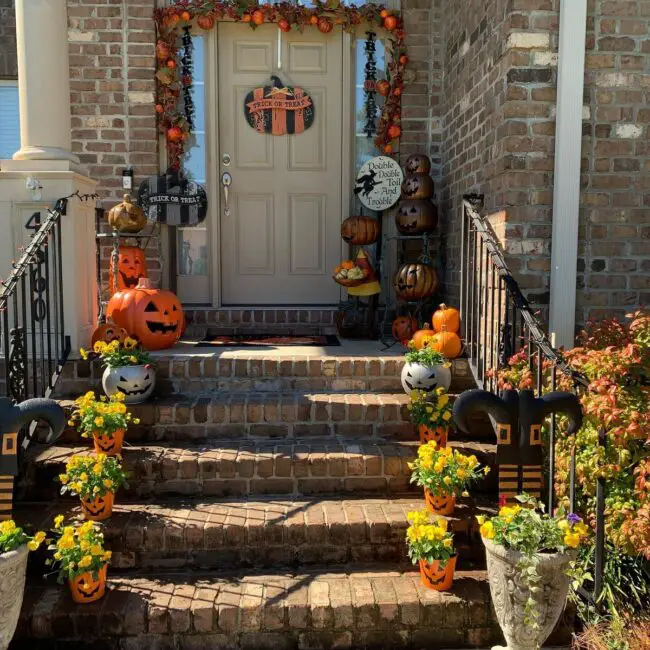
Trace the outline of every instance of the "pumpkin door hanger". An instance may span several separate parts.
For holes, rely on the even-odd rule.
[[[302,88],[285,86],[278,76],[272,75],[271,80],[271,86],[256,87],[246,95],[244,103],[244,112],[248,124],[258,132],[279,136],[290,134],[300,134],[310,127],[314,121],[314,107],[312,99]]]

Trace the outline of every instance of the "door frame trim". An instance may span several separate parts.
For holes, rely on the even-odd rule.
[[[230,24],[218,22],[216,27],[206,34],[205,88],[206,136],[206,190],[209,198],[208,211],[207,245],[211,255],[210,294],[210,302],[213,308],[222,308],[221,237],[221,197],[219,153],[220,149],[219,134],[219,80],[218,75],[219,65],[218,32],[220,24]],[[343,221],[351,209],[352,179],[354,168],[354,127],[353,94],[354,75],[353,66],[355,61],[354,50],[355,42],[351,34],[342,31],[342,116],[348,116],[347,124],[348,128],[343,129],[341,143],[342,150],[341,181],[341,216]],[[341,239],[341,254],[342,260],[347,254],[347,245]],[[228,308],[244,307],[257,308],[257,306],[228,304]],[[306,308],[310,305],[299,306]]]

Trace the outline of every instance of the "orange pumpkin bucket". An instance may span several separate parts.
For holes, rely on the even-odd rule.
[[[118,429],[111,435],[100,435],[97,431],[93,435],[95,453],[99,454],[102,453],[108,456],[112,456],[120,454],[122,449],[125,432],[125,429]]]
[[[99,571],[96,579],[93,577],[92,572],[85,572],[68,581],[72,599],[77,603],[82,604],[94,602],[100,599],[104,596],[106,588],[107,570],[108,565],[106,563]]]
[[[456,499],[455,495],[451,494],[435,495],[425,488],[425,500],[427,508],[431,513],[438,515],[451,515],[453,512],[455,507]]]
[[[105,495],[102,496],[98,495],[91,499],[81,499],[81,505],[86,519],[94,521],[103,521],[111,516],[114,503],[114,493],[107,491]]]
[[[424,560],[419,560],[420,573],[421,577],[421,582],[426,588],[438,591],[444,591],[448,590],[452,587],[456,563],[457,556],[452,556],[442,570],[440,564],[437,560],[430,564]]]
[[[439,448],[443,448],[447,446],[448,434],[448,428],[438,426],[434,429],[423,424],[419,424],[418,429],[421,444],[425,444],[433,439],[436,442]]]

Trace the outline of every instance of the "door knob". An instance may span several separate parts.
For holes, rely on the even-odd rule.
[[[229,205],[229,189],[232,184],[232,175],[228,172],[223,172],[221,178],[221,183],[223,188],[224,196],[224,216],[229,217],[231,213]]]

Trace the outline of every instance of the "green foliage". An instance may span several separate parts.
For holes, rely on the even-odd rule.
[[[104,496],[108,492],[115,493],[126,481],[126,474],[122,469],[120,462],[116,457],[100,454],[92,456],[73,455],[66,465],[66,473],[59,476],[59,480],[62,484],[61,495],[67,492],[78,495],[83,499],[92,499],[98,496]]]
[[[456,554],[453,543],[453,535],[448,530],[448,521],[442,517],[432,517],[427,510],[408,512],[408,520],[410,524],[406,534],[409,557],[415,565],[420,560],[424,560],[430,564],[438,560],[440,568],[444,568],[451,557]]]
[[[7,553],[15,550],[26,544],[31,551],[36,550],[45,539],[45,533],[40,531],[33,536],[27,535],[22,528],[17,526],[13,520],[7,520],[0,523],[0,554]]]
[[[442,365],[446,367],[449,367],[449,362],[445,356],[428,346],[426,346],[419,350],[415,348],[412,341],[410,341],[408,350],[405,354],[405,358],[408,363],[417,363],[426,366],[431,366]]]

